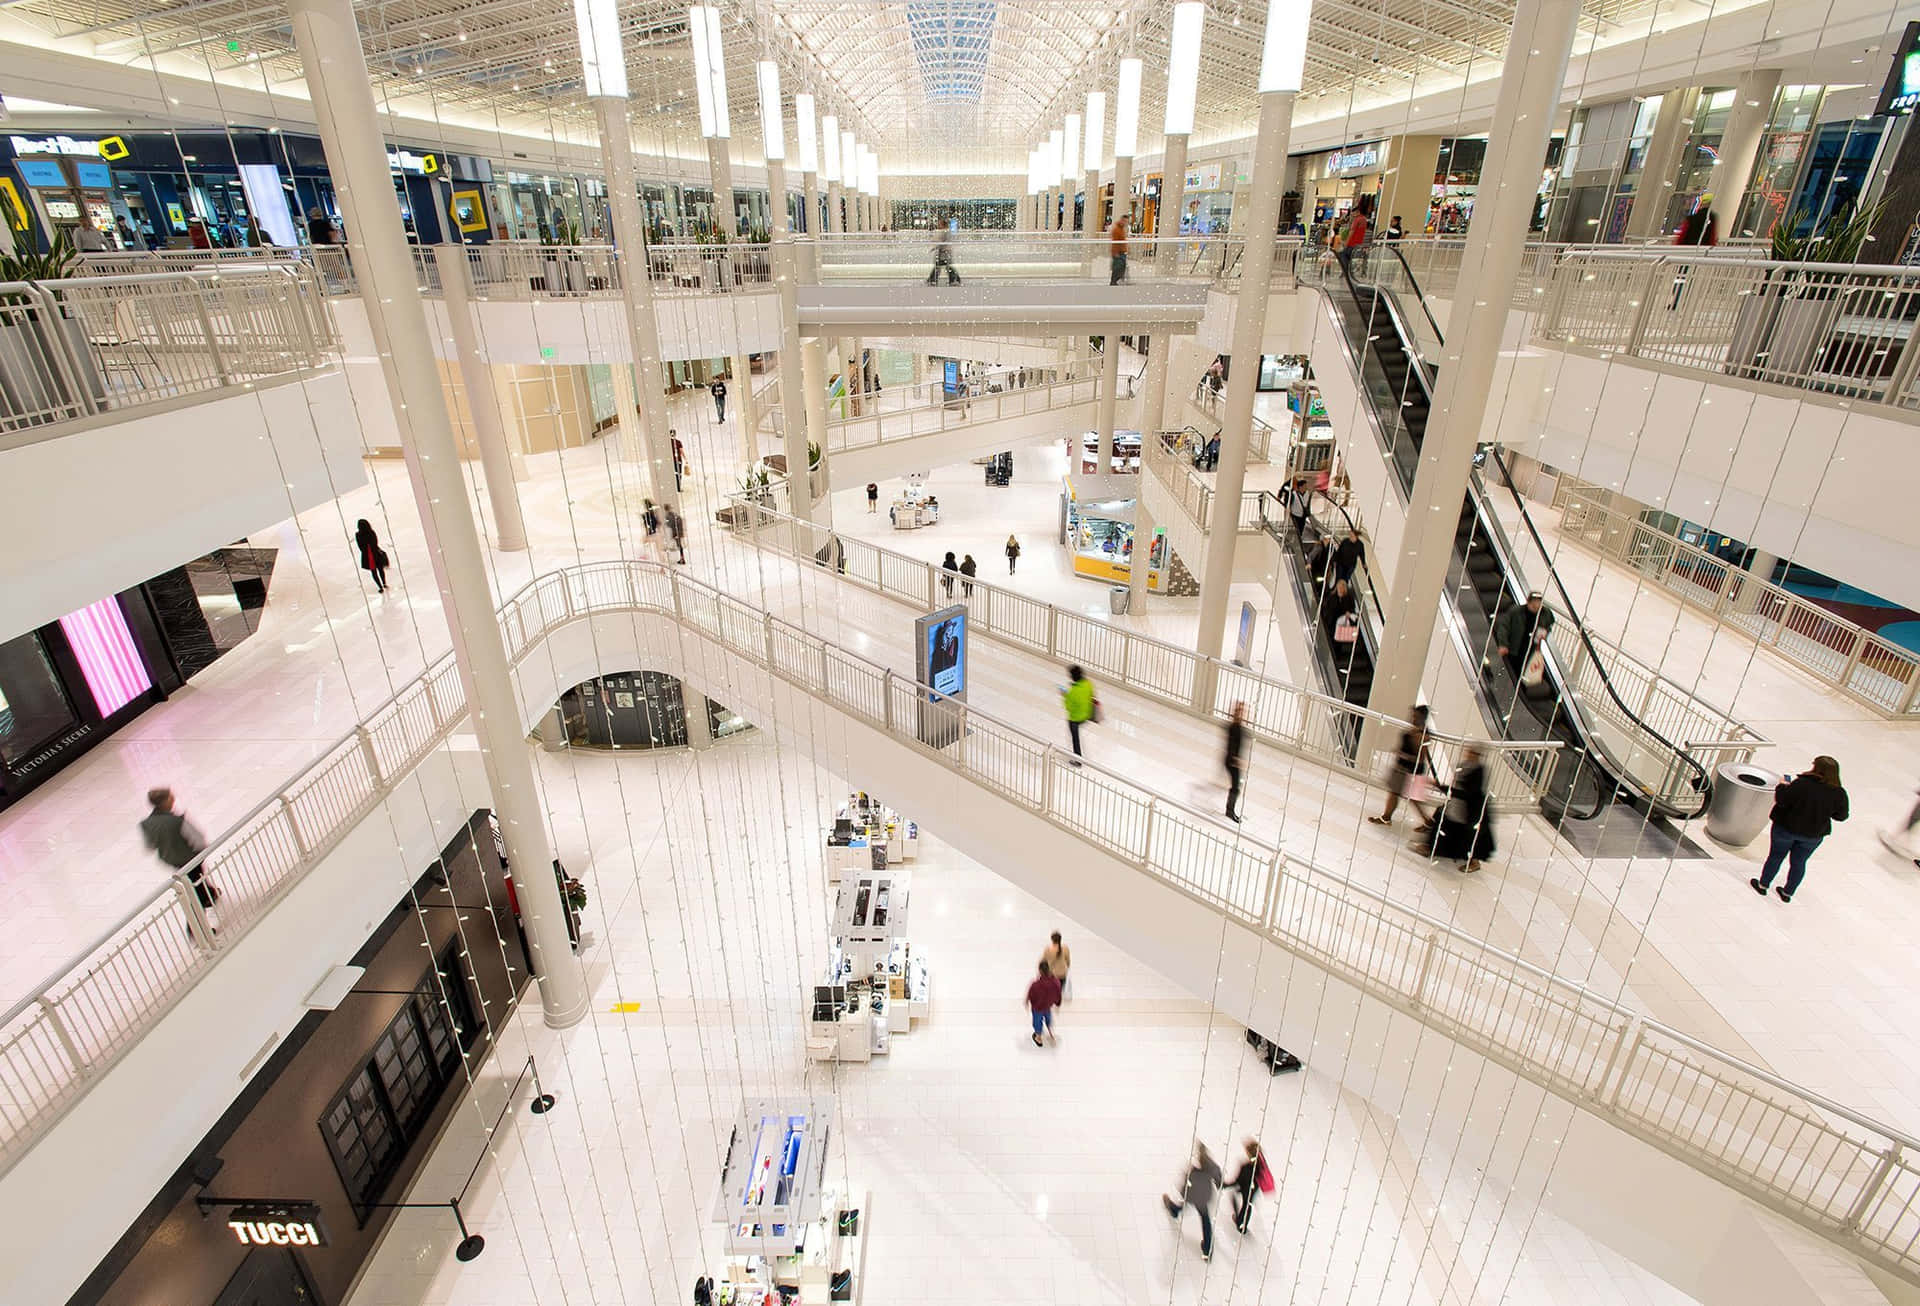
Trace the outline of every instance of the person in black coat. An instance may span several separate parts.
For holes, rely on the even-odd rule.
[[[1842,786],[1838,762],[1830,756],[1815,756],[1810,771],[1784,778],[1778,786],[1772,812],[1770,849],[1759,877],[1748,882],[1755,892],[1764,895],[1785,862],[1790,866],[1785,884],[1775,890],[1781,901],[1790,903],[1805,875],[1809,857],[1831,831],[1833,822],[1847,820],[1850,814],[1848,795]]]
[[[950,599],[953,595],[955,579],[959,571],[959,564],[953,551],[947,551],[941,564],[941,582],[945,597]]]
[[[1490,796],[1488,792],[1483,755],[1478,748],[1470,746],[1464,750],[1462,765],[1454,774],[1431,848],[1432,856],[1461,863],[1468,872],[1477,871],[1496,850]]]
[[[716,378],[711,384],[709,388],[715,404],[717,421],[724,422],[726,409],[727,387],[723,379]]]
[[[1246,703],[1237,700],[1232,708],[1225,735],[1225,765],[1228,776],[1228,790],[1225,813],[1237,823],[1243,819],[1240,811],[1246,764],[1248,736],[1246,724]]]
[[[380,546],[378,535],[367,519],[359,519],[354,538],[359,566],[368,572],[375,582],[378,592],[383,593],[387,590],[386,573],[389,563],[389,557]]]

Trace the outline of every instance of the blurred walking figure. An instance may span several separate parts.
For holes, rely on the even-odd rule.
[[[1805,876],[1808,859],[1831,832],[1833,822],[1848,820],[1850,813],[1848,795],[1842,786],[1838,762],[1828,755],[1815,756],[1810,771],[1784,778],[1777,787],[1771,815],[1770,849],[1759,877],[1750,881],[1750,887],[1763,896],[1785,862],[1789,865],[1787,880],[1775,891],[1782,902],[1790,902]]]
[[[1906,819],[1903,827],[1886,831],[1882,835],[1882,841],[1891,850],[1904,856],[1912,857],[1916,866],[1920,868],[1920,857],[1914,857],[1915,850],[1912,845],[1913,834],[1916,828],[1920,828],[1920,797],[1917,798]],[[1916,794],[1920,796],[1920,790],[1916,790]]]
[[[961,561],[959,569],[962,577],[962,591],[963,597],[971,597],[974,589],[973,580],[977,573],[977,563],[970,554],[966,554]]]
[[[1210,1260],[1213,1242],[1212,1207],[1223,1181],[1222,1170],[1203,1143],[1196,1142],[1193,1163],[1186,1173],[1179,1201],[1163,1195],[1162,1202],[1169,1216],[1177,1222],[1187,1207],[1192,1206],[1198,1216],[1201,1228],[1201,1247],[1203,1259]]]
[[[1021,547],[1014,535],[1010,534],[1007,540],[1004,550],[1008,560],[1010,576],[1015,573],[1018,559],[1021,553]]]
[[[948,285],[957,285],[961,281],[953,262],[952,239],[958,225],[956,219],[949,219],[947,225],[940,230],[933,248],[934,260],[926,282],[929,286],[936,284],[942,269],[946,271]]]
[[[1121,285],[1127,278],[1128,242],[1128,217],[1122,213],[1112,224],[1109,230],[1110,260],[1110,285]]]
[[[656,561],[664,561],[664,555],[660,548],[659,535],[661,524],[661,515],[651,498],[645,498],[643,502],[642,520],[646,547]]]
[[[869,482],[866,488],[866,492],[869,514],[876,514],[879,495],[879,490],[877,483]]]
[[[1483,753],[1477,746],[1468,745],[1463,751],[1462,765],[1454,772],[1430,847],[1433,856],[1464,864],[1464,870],[1475,873],[1496,850],[1496,845],[1490,794],[1487,789]]]
[[[1052,977],[1058,981],[1061,992],[1061,1002],[1064,1003],[1071,963],[1070,951],[1063,942],[1059,930],[1051,933],[1049,945],[1042,951],[1041,963]]]
[[[1242,821],[1241,807],[1247,749],[1246,704],[1242,701],[1236,701],[1232,708],[1225,735],[1225,765],[1228,776],[1228,790],[1225,813],[1236,822]]]
[[[724,380],[716,377],[709,388],[715,404],[716,412],[716,421],[724,423],[727,395],[728,391]]]
[[[1265,1161],[1263,1149],[1256,1139],[1249,1138],[1244,1141],[1243,1160],[1228,1184],[1233,1195],[1232,1202],[1235,1229],[1243,1235],[1249,1231],[1256,1191],[1272,1194],[1276,1186],[1272,1174]]]
[[[1082,667],[1076,664],[1069,667],[1068,673],[1071,684],[1061,689],[1063,705],[1067,719],[1073,755],[1069,760],[1071,765],[1079,766],[1082,753],[1081,738],[1081,727],[1095,718],[1097,703],[1093,686]]]
[[[941,582],[945,597],[950,599],[953,595],[955,580],[959,570],[959,566],[954,551],[947,551],[941,565]]]
[[[1414,708],[1410,714],[1411,725],[1401,735],[1391,769],[1387,802],[1382,814],[1368,818],[1371,823],[1384,826],[1392,823],[1398,806],[1403,799],[1423,818],[1423,828],[1432,824],[1432,817],[1420,803],[1431,791],[1431,764],[1426,755],[1429,725],[1429,709],[1422,705]]]
[[[1025,1001],[1031,1013],[1032,1029],[1032,1040],[1035,1046],[1042,1046],[1042,1031],[1057,1043],[1053,1030],[1053,1012],[1061,1001],[1062,993],[1060,981],[1051,975],[1047,962],[1040,961],[1036,978],[1030,982]]]
[[[167,865],[177,871],[191,867],[186,876],[202,908],[211,908],[220,896],[218,889],[203,878],[203,866],[195,863],[206,847],[206,841],[200,831],[180,813],[175,810],[175,798],[170,788],[159,787],[148,790],[149,813],[139,824],[145,844]]]
[[[384,593],[387,589],[386,574],[389,563],[389,557],[381,547],[377,533],[368,520],[359,518],[354,538],[359,566],[367,571],[376,584],[377,592]]]
[[[687,562],[685,546],[685,537],[686,529],[684,520],[678,510],[670,503],[666,508],[666,528],[678,552],[678,562],[683,565]]]

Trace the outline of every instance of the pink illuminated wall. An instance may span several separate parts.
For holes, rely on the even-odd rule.
[[[152,683],[134,644],[117,600],[111,596],[61,618],[60,625],[80,665],[100,715],[105,718],[151,688]]]

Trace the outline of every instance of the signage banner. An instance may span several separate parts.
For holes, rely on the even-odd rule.
[[[1221,189],[1222,165],[1217,162],[1190,166],[1186,172],[1185,187],[1188,192],[1211,192]]]
[[[1329,156],[1326,167],[1329,175],[1371,170],[1379,167],[1381,162],[1380,142],[1374,142],[1345,148],[1334,152]]]
[[[227,1225],[238,1243],[245,1246],[321,1247],[328,1245],[327,1233],[321,1218],[319,1204],[310,1202],[234,1204],[228,1213]]]

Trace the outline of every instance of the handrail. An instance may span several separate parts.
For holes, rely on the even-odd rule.
[[[641,561],[581,565],[539,577],[508,599],[500,611],[514,666],[537,653],[554,631],[599,614],[648,612],[809,693],[1257,936],[1341,978],[1453,1040],[1897,1275],[1920,1283],[1920,1214],[1910,1200],[1915,1174],[1903,1151],[1920,1145],[1903,1133],[1661,1024],[1453,925],[1300,859],[1175,799],[1148,793],[1095,762],[1070,767],[1060,749],[971,706],[941,699],[930,689],[675,569]],[[465,717],[458,679],[444,685],[445,658],[401,691],[388,706],[423,700],[432,727],[403,734],[404,753],[384,764],[367,741],[387,725],[378,714],[341,742],[342,756],[360,759],[365,796],[321,810],[314,847],[335,845]],[[10,1110],[1,1158],[9,1168],[112,1061],[63,1061],[77,1046],[54,998],[17,1009],[15,1016],[38,1008],[45,1019],[0,1041],[0,1071],[8,1071],[25,1035],[37,1031],[35,1070],[57,1070],[68,1079],[25,1114]],[[218,935],[194,932],[179,973],[158,978],[161,993],[122,1030],[115,1060],[264,913],[226,923]],[[305,849],[274,869],[263,906],[289,891],[319,859]],[[288,790],[257,810],[271,820],[308,796]],[[961,742],[942,749],[926,742],[928,720]],[[153,934],[177,934],[179,920],[161,917]],[[206,924],[188,895],[188,929]],[[101,996],[122,1002],[126,995],[108,986]]]

